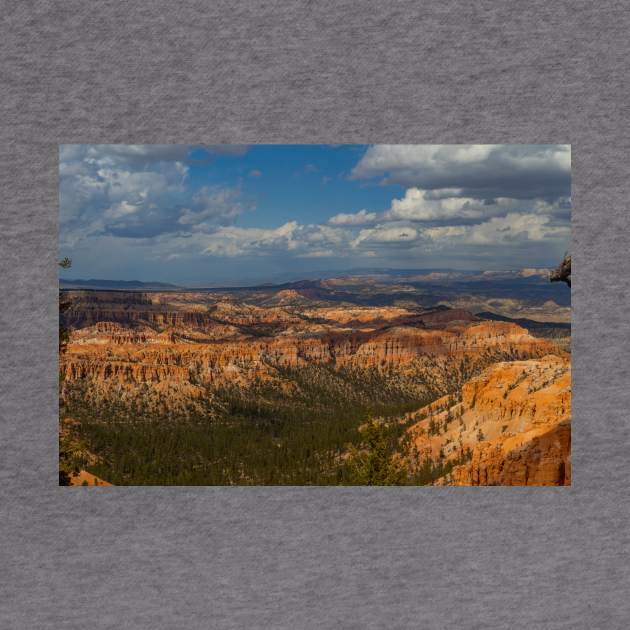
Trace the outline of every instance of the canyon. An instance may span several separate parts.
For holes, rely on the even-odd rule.
[[[308,419],[309,412],[334,422],[335,413],[355,417],[347,408],[361,410],[343,435],[351,441],[359,436],[360,420],[368,411],[388,428],[393,446],[392,460],[403,464],[410,474],[428,463],[438,471],[430,482],[439,485],[570,485],[570,357],[564,344],[498,314],[490,318],[467,309],[401,297],[398,284],[385,293],[363,284],[359,293],[345,282],[329,280],[322,282],[243,290],[131,291],[73,289],[61,292],[64,325],[70,332],[69,341],[60,359],[60,393],[63,412],[91,429],[94,443],[107,427],[125,423],[125,430],[142,422],[143,431],[202,421],[211,427],[232,425],[236,416],[241,424],[259,427],[262,418],[273,425],[274,414],[287,419],[289,432],[292,414]],[[326,475],[331,475],[336,461],[348,461],[347,445],[340,441],[331,451],[308,456],[326,460]],[[291,442],[276,426],[264,437],[281,449]],[[98,478],[108,479],[105,464],[90,469]],[[557,333],[561,323],[536,323]],[[240,471],[241,482],[253,482],[256,477]],[[106,462],[108,445],[97,457]]]

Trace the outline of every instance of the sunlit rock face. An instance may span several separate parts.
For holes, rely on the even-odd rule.
[[[517,357],[539,356],[550,351],[548,342],[530,336],[525,329],[511,323],[480,321],[466,311],[448,309],[426,313],[391,307],[334,308],[264,307],[219,299],[207,294],[141,294],[114,292],[73,292],[74,303],[67,315],[68,325],[74,328],[68,348],[62,360],[61,371],[64,381],[91,380],[104,392],[109,384],[117,389],[147,384],[169,383],[180,388],[181,394],[197,396],[201,385],[249,384],[258,380],[274,380],[278,368],[297,368],[310,364],[322,364],[337,369],[396,371],[410,379],[433,364],[442,366],[466,358],[476,359],[489,352],[499,352]]]
[[[446,396],[412,414],[420,420],[409,429],[410,443],[407,456],[417,464],[429,458],[435,461],[454,462],[469,459],[457,466],[438,483],[457,485],[571,485],[571,370],[568,358],[554,355],[534,359],[495,363],[461,387],[460,400]]]

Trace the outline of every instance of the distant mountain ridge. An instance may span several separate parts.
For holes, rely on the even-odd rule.
[[[151,282],[112,280],[102,279],[69,279],[61,278],[59,281],[60,287],[68,289],[73,288],[98,289],[120,289],[124,290],[143,289],[149,289],[172,290],[182,289],[183,287],[173,284],[158,282]]]
[[[440,284],[507,281],[519,280],[546,283],[550,270],[543,268],[537,268],[496,271],[433,269],[374,269],[351,269],[347,271],[307,273],[296,279],[294,274],[290,272],[279,275],[274,282],[247,283],[242,285],[223,284],[200,286],[192,286],[153,281],[94,279],[75,279],[59,278],[60,287],[64,289],[143,290],[179,290],[202,291],[221,289],[235,291],[269,288],[278,289],[319,289],[326,285],[328,281],[335,279],[339,280],[364,279],[373,282],[393,283],[400,282],[418,282]]]
[[[146,282],[135,280],[128,281],[105,279],[76,279],[60,278],[60,285],[64,288],[102,288],[119,289],[167,288],[188,289],[192,290],[214,288],[246,288],[272,286],[290,286],[317,282],[330,279],[369,278],[385,281],[442,281],[440,282],[510,279],[532,279],[547,280],[550,272],[550,268],[531,268],[499,270],[462,270],[442,268],[399,269],[387,268],[358,268],[332,271],[307,271],[298,273],[289,271],[277,274],[273,278],[266,281],[254,281],[237,284],[228,282],[194,286],[153,281]]]

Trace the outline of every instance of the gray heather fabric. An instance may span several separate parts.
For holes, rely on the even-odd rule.
[[[1,276],[0,464],[1,470],[0,627],[14,629],[195,628],[627,628],[630,619],[628,559],[629,348],[628,237],[628,45],[629,13],[625,2],[242,2],[70,2],[3,2],[0,43],[2,86],[0,94]],[[56,350],[57,144],[74,142],[298,142],[390,142],[423,143],[567,142],[573,144],[574,178],[574,424],[573,487],[552,489],[149,488],[67,489],[57,487],[57,391]]]

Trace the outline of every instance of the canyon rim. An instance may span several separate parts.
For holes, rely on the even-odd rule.
[[[568,145],[61,145],[60,150],[60,205],[59,484],[74,486],[149,485],[305,485],[562,486],[571,485],[571,318],[570,273],[571,151]]]

